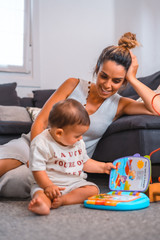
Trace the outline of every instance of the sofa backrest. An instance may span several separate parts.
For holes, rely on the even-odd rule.
[[[22,97],[24,98],[19,98],[20,106],[27,107],[34,107],[33,100],[33,98],[31,97]]]
[[[35,107],[42,108],[45,103],[48,99],[55,91],[55,89],[33,90],[33,97],[18,97],[16,89],[17,84],[16,82],[12,82],[14,83],[0,84],[0,105],[7,106],[16,106],[31,107]]]

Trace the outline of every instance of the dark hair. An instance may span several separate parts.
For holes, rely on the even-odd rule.
[[[106,61],[110,60],[115,62],[119,65],[125,66],[124,67],[127,72],[131,64],[131,56],[129,50],[130,49],[134,48],[139,45],[139,44],[136,39],[136,34],[135,34],[128,32],[129,33],[125,33],[120,39],[118,43],[118,46],[110,46],[104,49],[98,59],[93,75],[97,75],[99,71],[101,65]]]
[[[49,122],[49,126],[51,127],[64,128],[65,126],[72,125],[76,125],[74,124],[88,126],[90,125],[90,120],[89,116],[87,112],[80,102],[77,101],[73,99],[67,99],[58,102],[55,104],[53,106],[50,112],[48,120]]]

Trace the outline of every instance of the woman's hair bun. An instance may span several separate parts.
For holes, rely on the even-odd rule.
[[[126,33],[122,36],[118,42],[118,45],[123,47],[126,48],[131,49],[137,47],[135,46],[139,46],[139,44],[137,40],[136,39],[136,34],[130,33],[132,32],[128,32]]]

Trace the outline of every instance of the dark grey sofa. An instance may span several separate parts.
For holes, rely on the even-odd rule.
[[[27,97],[21,98],[17,96],[16,88],[17,84],[14,82],[15,83],[5,84],[1,84],[0,87],[0,105],[7,106],[20,106],[25,108],[28,107],[36,107],[41,108],[47,100],[55,90],[41,90],[33,91],[33,98],[29,97]],[[21,121],[1,121],[0,119],[0,144],[4,144],[13,139],[15,139],[20,137],[22,133],[27,133],[31,130],[32,121],[23,122]]]
[[[112,161],[117,158],[123,157],[132,155],[139,152],[142,156],[150,154],[155,149],[160,147],[160,116],[137,115],[132,116],[124,116],[117,120],[112,123],[106,131],[99,142],[95,151],[92,158],[103,161]],[[33,91],[33,98],[26,97],[24,98],[18,98],[16,91],[16,83],[9,84],[0,84],[0,105],[16,106],[29,107],[42,107],[45,102],[55,90],[39,90]],[[22,133],[29,133],[32,123],[33,122],[7,121],[0,121],[0,144],[4,144],[10,140],[20,137]],[[160,85],[160,71],[152,75],[142,78],[138,79],[143,82],[147,85],[154,90]],[[156,177],[160,176],[160,151],[152,156],[151,160],[152,164],[153,174]],[[129,97],[135,99],[139,97],[136,93],[131,86],[128,85],[125,89],[118,92],[123,96]],[[4,98],[1,100],[2,96]]]

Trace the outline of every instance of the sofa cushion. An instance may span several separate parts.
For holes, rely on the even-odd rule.
[[[157,88],[160,84],[160,71],[157,72],[149,76],[138,78],[140,81],[149,87],[153,90],[156,90]],[[133,99],[138,99],[139,97],[139,96],[130,84],[129,84],[124,88],[126,89],[120,89],[118,93],[122,96],[125,97],[129,97]]]
[[[27,111],[26,108],[19,106],[4,106],[0,105],[0,121],[18,121],[27,122],[31,122],[31,120],[30,116]]]
[[[29,114],[32,121],[36,121],[35,120],[41,110],[41,108],[33,107],[28,107],[26,108]]]
[[[34,90],[33,93],[34,97],[33,95],[33,100],[34,106],[39,108],[43,107],[43,106],[48,99],[55,91],[55,89],[51,89],[53,90]]]
[[[17,93],[15,89],[16,89],[17,83],[15,82],[11,83],[5,84],[0,84],[0,105],[11,106],[18,106],[20,105],[19,96],[18,98]]]

